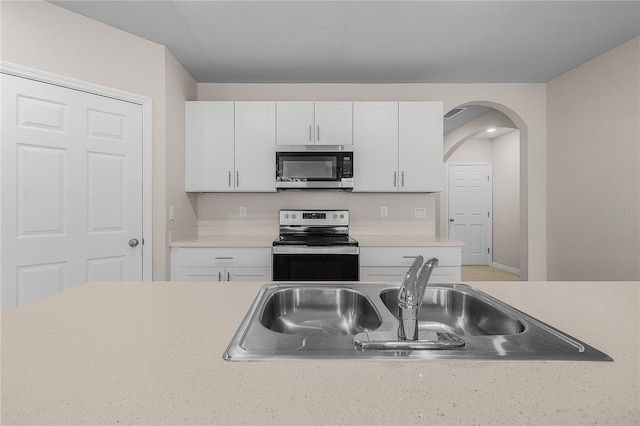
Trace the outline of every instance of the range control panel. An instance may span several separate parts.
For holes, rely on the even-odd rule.
[[[349,222],[349,210],[280,210],[280,215],[279,222],[281,226],[292,226],[296,225],[307,226],[348,226]]]

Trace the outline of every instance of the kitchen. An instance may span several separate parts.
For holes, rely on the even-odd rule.
[[[501,108],[522,128],[523,185],[522,206],[523,251],[527,269],[522,271],[530,281],[580,280],[638,281],[638,217],[605,215],[604,211],[633,211],[638,208],[638,98],[638,37],[573,70],[546,83],[496,83],[314,84],[310,83],[288,84],[197,83],[165,47],[44,2],[2,2],[2,61],[150,97],[153,101],[151,129],[153,133],[152,167],[153,221],[151,228],[153,251],[152,273],[155,281],[168,280],[170,273],[169,232],[199,226],[226,222],[247,228],[237,213],[240,206],[247,206],[248,218],[256,225],[272,222],[279,207],[270,207],[267,195],[252,197],[242,194],[204,195],[184,193],[184,100],[434,100],[444,102],[444,110],[479,101]],[[295,208],[331,207],[360,212],[360,220],[379,225],[379,205],[426,205],[428,221],[435,221],[436,201],[433,196],[356,194],[345,203],[341,194],[334,194],[319,207],[309,194],[297,199]],[[578,376],[586,373],[578,366],[485,366],[476,388],[479,393],[494,392],[494,388],[479,383],[506,384],[498,379],[520,367],[534,374],[542,368],[553,377],[563,377],[565,367]],[[502,297],[555,325],[563,317],[560,300],[547,309],[531,307],[523,293]],[[464,364],[447,366],[439,372],[422,370],[438,383],[476,373],[474,367]],[[354,378],[373,372],[373,366],[318,366],[331,380],[340,376]],[[439,415],[455,398],[451,393],[432,391],[429,397],[433,398],[432,415]],[[235,375],[255,374],[261,366],[233,366],[220,379],[233,383]],[[630,394],[608,402],[624,410],[637,394],[637,385],[627,384]],[[291,366],[291,371],[275,380],[297,377],[312,379],[303,364]],[[525,376],[518,376],[513,387],[522,404],[526,401]],[[631,341],[627,365],[636,365],[627,375],[637,377],[637,350]],[[637,300],[637,286],[615,296],[618,302]],[[414,219],[398,215],[390,208],[390,220],[411,224]],[[242,291],[248,304],[258,289],[250,287]],[[366,382],[352,389],[366,400]],[[230,315],[228,321],[238,324],[245,310]],[[169,220],[168,205],[176,206],[176,221]],[[226,344],[232,330],[221,331],[220,343]],[[567,332],[589,336],[578,324]],[[578,318],[589,318],[576,309],[566,311]],[[406,368],[390,364],[382,368],[391,372]],[[306,389],[299,394],[318,397],[318,393]],[[565,412],[564,422],[580,422]],[[600,348],[605,341],[584,339]],[[295,417],[281,417],[283,423],[295,423]],[[317,421],[340,422],[328,417],[317,417]],[[241,422],[240,418],[227,417],[227,422]],[[587,165],[598,164],[597,174]],[[270,420],[254,417],[255,424]],[[487,403],[486,398],[476,397],[479,404]],[[617,365],[622,363],[620,356],[613,355]],[[594,251],[593,244],[600,244],[603,249]],[[338,398],[339,392],[323,398]],[[185,304],[185,296],[174,295]],[[524,420],[510,417],[514,424]],[[151,289],[138,287],[142,294]],[[567,212],[574,214],[567,223]],[[562,422],[560,417],[547,423]],[[598,310],[595,302],[588,307]],[[461,416],[456,423],[466,423]]]

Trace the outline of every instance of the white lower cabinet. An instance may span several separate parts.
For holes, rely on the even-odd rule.
[[[271,281],[271,248],[248,248],[172,247],[171,252],[171,279],[177,281]]]
[[[416,257],[421,254],[425,260],[434,257],[439,258],[439,265],[432,273],[430,282],[459,282],[461,278],[461,247],[453,246],[443,247],[360,247],[360,281],[393,281],[399,284]]]

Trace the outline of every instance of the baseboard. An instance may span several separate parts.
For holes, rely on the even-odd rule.
[[[495,267],[495,268],[503,270],[509,272],[519,275],[520,275],[520,271],[519,269],[500,264],[499,263],[491,262],[489,266]]]

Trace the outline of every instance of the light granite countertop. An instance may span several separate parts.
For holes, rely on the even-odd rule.
[[[236,226],[234,227],[190,228],[172,231],[169,246],[175,247],[272,247],[272,243],[278,234],[278,226],[264,226],[242,227]],[[358,241],[360,247],[422,246],[427,247],[463,247],[463,242],[429,234],[418,231],[413,233],[410,227],[352,227],[350,235]]]
[[[222,359],[223,352],[259,290],[261,283],[153,282],[99,282],[86,284],[2,313],[2,375],[1,424],[296,424],[510,424],[597,424],[636,425],[640,423],[639,371],[640,327],[640,282],[477,282],[469,284],[611,355],[615,362],[431,362],[373,361],[229,362]]]

